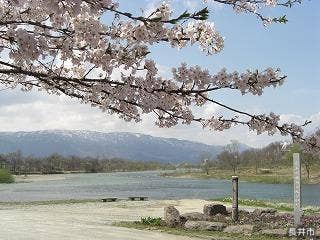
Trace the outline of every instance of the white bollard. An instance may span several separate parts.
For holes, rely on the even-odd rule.
[[[302,216],[301,207],[301,169],[300,154],[298,153],[294,153],[293,156],[293,172],[294,180],[293,178],[294,184],[294,223],[296,227],[300,226],[301,224],[301,214]]]

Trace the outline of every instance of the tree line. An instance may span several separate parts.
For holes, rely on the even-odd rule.
[[[77,172],[92,173],[105,172],[128,171],[136,171],[159,170],[168,170],[175,169],[175,166],[171,164],[161,163],[153,161],[148,162],[140,161],[134,161],[118,158],[94,157],[63,156],[56,153],[45,157],[25,156],[20,151],[10,153],[0,154],[0,168],[8,169],[12,173],[17,175],[24,174],[52,174],[70,172]]]
[[[320,166],[320,160],[319,155],[308,152],[304,152],[302,147],[298,144],[290,144],[286,150],[282,149],[283,144],[280,142],[274,142],[265,147],[259,149],[251,148],[244,151],[240,152],[239,147],[239,143],[236,141],[232,141],[231,144],[227,145],[224,151],[223,151],[214,158],[202,157],[202,164],[201,166],[204,172],[209,175],[210,168],[229,170],[232,170],[235,175],[240,169],[249,168],[254,170],[256,174],[276,168],[281,167],[292,167],[292,161],[293,153],[300,153],[302,167],[305,169],[308,179],[310,178],[310,173],[312,168]]]

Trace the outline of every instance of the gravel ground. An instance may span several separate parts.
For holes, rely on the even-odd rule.
[[[183,236],[178,236],[157,232],[153,232],[122,228],[112,226],[112,222],[119,221],[138,220],[144,216],[163,217],[163,206],[174,205],[183,213],[197,211],[201,212],[204,204],[209,203],[203,200],[185,200],[153,201],[143,202],[133,202],[123,201],[111,203],[94,202],[90,203],[64,204],[38,205],[0,205],[0,240],[7,240],[92,240],[155,240],[195,240],[195,238],[190,238]]]
[[[26,176],[22,175],[15,175],[15,181],[16,183],[25,182],[36,182],[49,181],[64,180],[66,179],[66,175],[64,174],[50,174],[46,175],[42,174],[36,174],[34,175],[30,175]]]

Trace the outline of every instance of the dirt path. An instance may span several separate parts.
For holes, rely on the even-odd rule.
[[[182,212],[202,211],[202,208],[206,201],[200,200],[180,200],[178,201],[159,201],[137,202],[126,202],[124,201],[112,203],[90,203],[68,204],[38,205],[25,206],[19,205],[0,205],[0,239],[7,240],[89,240],[174,240],[195,240],[195,238],[190,238],[182,236],[178,236],[157,232],[143,231],[116,227],[112,226],[112,222],[126,220],[138,220],[143,216],[163,217],[163,207],[169,205],[175,205]]]

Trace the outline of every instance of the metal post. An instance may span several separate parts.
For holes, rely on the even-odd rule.
[[[298,153],[294,153],[293,156],[293,164],[294,184],[294,223],[296,227],[300,226],[301,224],[301,171],[300,154]]]
[[[234,222],[238,221],[238,215],[239,217],[238,210],[238,177],[236,176],[232,176],[232,219]]]

